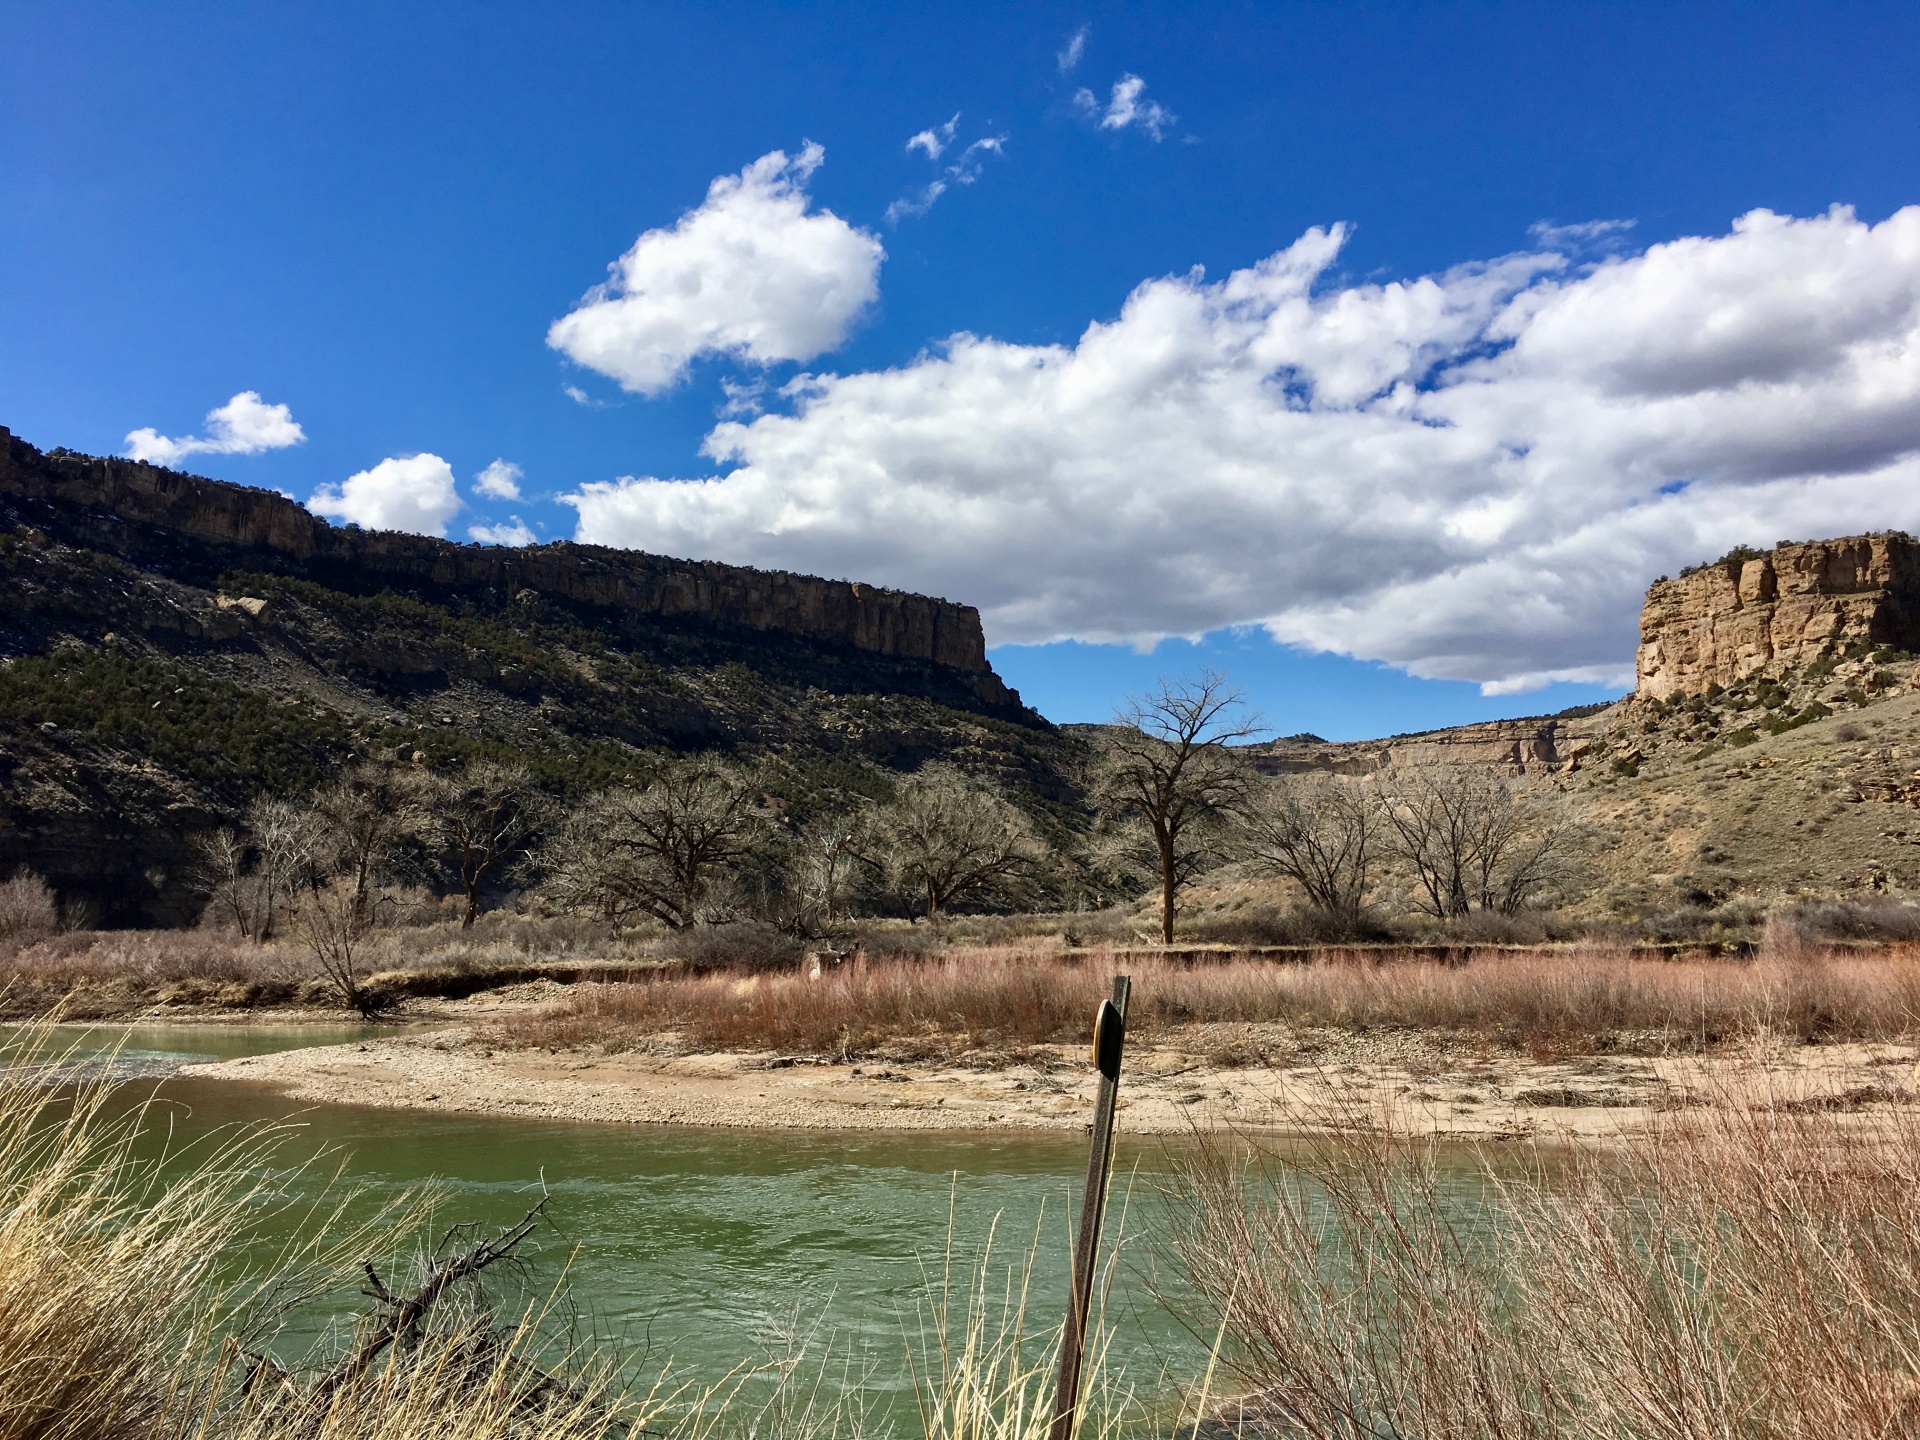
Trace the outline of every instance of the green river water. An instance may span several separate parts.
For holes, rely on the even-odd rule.
[[[331,1159],[290,1183],[295,1190],[320,1188],[319,1172],[337,1169],[374,1199],[431,1178],[445,1187],[439,1218],[499,1225],[518,1218],[546,1187],[550,1222],[526,1246],[528,1288],[549,1287],[569,1263],[568,1288],[592,1333],[711,1380],[741,1362],[765,1359],[795,1322],[814,1329],[813,1348],[852,1362],[883,1410],[906,1400],[905,1329],[918,1330],[920,1308],[946,1257],[950,1216],[956,1262],[975,1261],[992,1238],[996,1272],[1036,1254],[1030,1310],[1034,1323],[1055,1324],[1065,1304],[1069,1234],[1085,1162],[1084,1142],[1071,1138],[1002,1135],[796,1133],[582,1124],[335,1106],[305,1108],[284,1154],[293,1163],[325,1150]],[[1168,1266],[1155,1247],[1159,1184],[1173,1158],[1160,1142],[1133,1143],[1121,1138],[1109,1235],[1123,1219],[1126,1233],[1109,1302],[1111,1357],[1137,1392],[1169,1401],[1205,1366],[1204,1346],[1154,1298]],[[234,1056],[355,1039],[353,1027],[175,1027],[90,1031],[84,1044],[122,1044],[117,1070],[144,1093],[157,1079],[175,1145],[216,1128],[290,1116],[293,1104],[270,1090],[243,1084],[164,1077],[189,1059]]]

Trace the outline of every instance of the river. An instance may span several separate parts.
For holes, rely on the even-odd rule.
[[[327,1105],[301,1110],[283,1153],[289,1162],[329,1156],[291,1182],[295,1192],[316,1191],[335,1170],[374,1201],[432,1179],[441,1187],[437,1220],[509,1224],[546,1191],[548,1223],[527,1243],[526,1289],[541,1294],[563,1274],[588,1332],[709,1381],[782,1349],[784,1334],[811,1331],[814,1358],[831,1353],[837,1373],[849,1362],[883,1411],[905,1402],[910,1386],[904,1351],[949,1253],[962,1271],[992,1246],[995,1274],[1034,1258],[1029,1329],[1055,1323],[1065,1304],[1070,1228],[1085,1162],[1084,1141],[1044,1136],[862,1133],[856,1135],[577,1124]],[[1174,1158],[1163,1142],[1133,1143],[1121,1137],[1109,1231],[1123,1232],[1110,1300],[1111,1362],[1159,1410],[1205,1366],[1204,1348],[1154,1297],[1167,1265],[1152,1243],[1160,1184]],[[223,1127],[288,1117],[293,1106],[274,1091],[239,1083],[164,1077],[184,1063],[354,1039],[355,1027],[150,1026],[89,1031],[85,1045],[121,1045],[116,1069],[133,1087],[158,1087],[175,1145]],[[282,1347],[303,1345],[320,1317],[308,1314]]]

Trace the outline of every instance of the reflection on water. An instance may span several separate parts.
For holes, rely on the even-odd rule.
[[[1030,1328],[1055,1324],[1065,1305],[1070,1226],[1085,1162],[1084,1141],[1059,1137],[780,1133],[580,1124],[334,1106],[303,1109],[286,1157],[295,1162],[327,1150],[336,1156],[291,1183],[312,1192],[339,1166],[377,1202],[432,1176],[445,1185],[440,1218],[502,1225],[518,1218],[546,1187],[551,1223],[530,1243],[529,1287],[539,1291],[567,1269],[571,1288],[601,1337],[647,1346],[654,1363],[669,1359],[713,1379],[740,1361],[764,1359],[772,1335],[816,1319],[840,1356],[871,1372],[870,1387],[899,1399],[906,1385],[904,1333],[920,1328],[916,1306],[943,1264],[951,1215],[956,1259],[964,1265],[991,1243],[1004,1264],[1036,1254]],[[1115,1322],[1114,1357],[1142,1390],[1164,1392],[1164,1376],[1192,1376],[1205,1363],[1196,1341],[1154,1299],[1152,1248],[1141,1238],[1126,1240],[1108,1310]],[[126,1032],[122,1074],[165,1074],[191,1056],[243,1054],[353,1038],[351,1032],[150,1027]],[[291,1102],[256,1086],[180,1078],[163,1082],[159,1094],[173,1113],[151,1142],[178,1145],[221,1127],[289,1115]],[[1169,1157],[1160,1145],[1121,1141],[1111,1233],[1127,1206],[1126,1230],[1141,1237]]]
[[[106,1077],[116,1080],[163,1078],[190,1064],[260,1055],[393,1033],[390,1028],[355,1024],[248,1025],[151,1025],[103,1023],[60,1025],[47,1031],[44,1043],[37,1047],[34,1068],[58,1083]],[[27,1041],[28,1028],[16,1025],[0,1025],[0,1054]]]

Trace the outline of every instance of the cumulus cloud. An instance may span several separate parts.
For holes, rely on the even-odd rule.
[[[511,523],[477,524],[469,527],[468,536],[476,542],[507,547],[523,547],[534,543],[536,539],[535,533],[517,516],[512,516]]]
[[[630,392],[653,396],[671,387],[700,355],[722,355],[760,366],[812,358],[840,345],[859,316],[877,297],[877,275],[885,254],[879,239],[824,210],[811,210],[806,181],[824,160],[824,148],[809,142],[796,157],[777,150],[710,184],[706,200],[668,229],[649,230],[609,268],[611,277],[549,328],[548,343],[577,363],[612,378]]]
[[[449,463],[434,453],[389,458],[337,485],[322,485],[306,504],[313,513],[370,529],[400,531],[444,538],[448,522],[463,508]]]
[[[1084,88],[1077,91],[1074,98],[1075,108],[1098,124],[1101,129],[1118,130],[1138,126],[1158,142],[1179,117],[1157,102],[1145,98],[1145,81],[1137,75],[1126,72],[1112,87],[1108,102],[1103,109],[1091,90]]]
[[[1920,525],[1920,206],[1868,226],[1846,208],[1800,220],[1755,210],[1721,236],[1684,238],[1589,265],[1540,249],[1417,279],[1362,285],[1328,283],[1345,231],[1313,229],[1287,249],[1211,283],[1198,272],[1148,281],[1072,345],[1018,345],[966,334],[896,370],[806,377],[787,412],[717,424],[704,450],[730,472],[697,482],[635,477],[584,486],[572,496],[581,540],[865,579],[978,603],[992,643],[1077,639],[1137,644],[1257,622],[1280,640],[1512,692],[1557,679],[1625,681],[1631,674],[1638,603],[1648,579],[1742,543]]]
[[[208,412],[205,418],[206,437],[169,438],[146,426],[125,436],[128,457],[168,467],[194,454],[254,454],[301,444],[307,439],[301,426],[293,420],[288,405],[265,403],[257,391],[238,392],[227,403]]]
[[[1091,29],[1090,23],[1083,23],[1072,35],[1055,57],[1060,75],[1070,74],[1078,65],[1084,54]]]
[[[495,459],[480,471],[474,478],[474,491],[487,498],[503,500],[516,500],[522,497],[518,484],[525,474],[520,466],[502,459]]]

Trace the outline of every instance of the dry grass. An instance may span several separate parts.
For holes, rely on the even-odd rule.
[[[959,950],[925,960],[852,961],[813,980],[800,971],[754,976],[671,976],[628,985],[582,985],[542,1015],[502,1018],[490,1032],[495,1043],[521,1046],[630,1048],[668,1035],[687,1047],[856,1057],[879,1052],[946,1054],[1078,1041],[1117,969],[1134,975],[1133,1031],[1151,1040],[1192,1024],[1261,1023],[1351,1031],[1393,1029],[1441,1032],[1543,1054],[1653,1048],[1703,1050],[1764,1034],[1797,1041],[1895,1038],[1920,1025],[1920,949],[1838,952],[1778,936],[1756,961],[1648,959],[1624,951],[1587,947],[1555,952],[1480,951],[1460,964],[1379,952],[1334,952],[1302,964],[1247,959],[1189,966],[1143,955],[1002,948]]]
[[[1433,1148],[1365,1128],[1248,1162],[1244,1151],[1204,1150],[1175,1191],[1176,1250],[1196,1291],[1225,1323],[1247,1413],[1285,1422],[1300,1437],[1502,1436],[1525,1440],[1597,1435],[1623,1440],[1726,1440],[1746,1436],[1801,1440],[1920,1435],[1920,1111],[1896,1109],[1863,1126],[1797,1107],[1785,1092],[1738,1097],[1659,1126],[1614,1150],[1500,1157],[1474,1174],[1445,1169]]]
[[[23,932],[10,944],[0,935],[0,1016],[35,1017],[58,1007],[68,1019],[123,1017],[158,1005],[240,1009],[291,1005],[338,1006],[310,951],[291,936],[260,944],[218,927],[190,930]],[[436,994],[436,977],[454,994],[485,987],[470,982],[493,971],[522,977],[530,966],[602,960],[622,961],[645,954],[643,945],[616,935],[607,926],[570,917],[487,916],[469,930],[432,907],[403,912],[407,922],[375,930],[365,947],[365,973],[388,976],[392,989]]]

